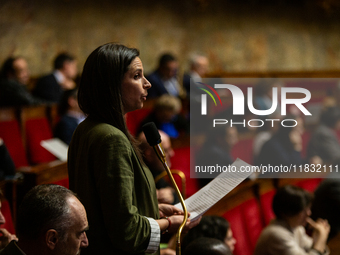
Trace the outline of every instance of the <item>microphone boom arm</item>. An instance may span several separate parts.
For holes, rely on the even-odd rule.
[[[184,213],[184,219],[177,232],[176,237],[176,255],[181,255],[181,243],[180,238],[181,240],[181,234],[186,223],[188,218],[188,214],[186,206],[184,200],[180,191],[172,175],[168,165],[166,161],[166,157],[163,149],[160,143],[158,144],[153,146],[154,149],[158,157],[162,163],[174,188],[179,199],[181,203]]]

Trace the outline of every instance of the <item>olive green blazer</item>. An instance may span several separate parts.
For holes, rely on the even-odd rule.
[[[149,222],[144,216],[159,219],[159,214],[155,184],[150,170],[141,164],[127,137],[118,129],[111,125],[99,122],[89,117],[76,128],[69,147],[68,156],[68,166],[70,189],[78,195],[86,210],[89,223],[89,229],[87,233],[89,241],[89,247],[83,250],[81,254],[144,254],[149,242],[151,230]]]

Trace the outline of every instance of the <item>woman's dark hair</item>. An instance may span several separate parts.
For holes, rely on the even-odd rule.
[[[188,245],[184,250],[184,255],[232,255],[231,251],[223,241],[214,238],[202,237],[195,240]]]
[[[278,189],[273,199],[272,207],[275,214],[278,219],[282,219],[288,217],[294,216],[298,214],[309,206],[311,206],[313,198],[312,194],[305,190],[299,187],[291,185],[287,185]]]
[[[84,66],[80,83],[78,90],[78,103],[80,108],[85,114],[98,120],[112,125],[119,129],[127,136],[134,148],[140,160],[142,160],[138,149],[135,140],[129,132],[126,126],[124,118],[123,106],[121,88],[124,75],[128,70],[131,63],[135,58],[139,56],[139,51],[134,48],[129,48],[120,44],[108,43],[99,47],[92,52],[87,59]]]
[[[188,233],[184,237],[182,245],[183,249],[185,249],[190,243],[196,239],[201,237],[205,237],[214,238],[219,240],[224,241],[227,235],[228,229],[229,231],[230,226],[229,222],[225,219],[219,216],[204,216],[199,224],[194,228],[190,229]]]
[[[58,114],[61,116],[67,113],[68,110],[70,106],[68,100],[72,97],[76,99],[77,99],[77,95],[78,89],[70,89],[72,90],[67,90],[63,92],[61,99],[58,106]]]

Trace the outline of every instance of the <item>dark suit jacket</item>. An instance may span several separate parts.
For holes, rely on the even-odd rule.
[[[12,241],[2,250],[1,250],[0,254],[3,255],[25,255],[25,253],[17,246],[17,242],[13,240],[14,241]]]
[[[150,170],[141,164],[128,139],[120,130],[108,124],[99,122],[89,117],[78,125],[69,147],[68,162],[70,189],[76,192],[86,209],[90,228],[87,232],[90,246],[82,251],[85,254],[145,254],[151,234],[151,228],[148,221],[144,216],[159,219],[159,214],[155,184]]]
[[[71,116],[67,115],[63,115],[60,120],[57,124],[54,131],[54,137],[56,137],[58,138],[67,144],[70,144],[72,136],[74,132],[78,125],[78,120],[75,118]]]
[[[62,88],[57,81],[53,73],[39,79],[33,92],[34,95],[50,102],[58,103],[60,100],[63,93],[63,89]]]
[[[16,81],[12,80],[3,80],[1,81],[0,82],[0,106],[14,106],[31,105],[43,103],[43,101],[38,99],[31,95],[29,91],[27,90],[26,86],[21,84]]]

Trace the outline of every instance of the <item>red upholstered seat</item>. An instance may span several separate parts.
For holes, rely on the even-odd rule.
[[[246,233],[247,231],[250,247],[252,248],[252,252],[254,251],[256,244],[257,241],[263,229],[264,225],[262,219],[261,211],[258,203],[256,199],[254,198],[253,198],[248,200],[240,205],[241,207],[243,217],[245,225]]]
[[[234,238],[236,239],[236,243],[234,252],[232,253],[235,255],[250,255],[252,254],[252,250],[249,244],[249,238],[248,240],[247,230],[244,223],[244,219],[242,214],[242,210],[241,206],[237,206],[223,215],[223,217],[227,219],[230,223]]]
[[[320,183],[323,180],[320,178],[310,178],[312,179],[308,179],[300,181],[297,183],[295,184],[298,186],[310,192],[314,192],[314,191]]]
[[[239,158],[248,163],[251,164],[253,163],[253,139],[252,138],[248,139],[241,140],[232,148],[232,152],[231,152],[234,159],[235,159]]]
[[[31,164],[36,164],[48,162],[52,161],[57,158],[40,145],[40,141],[53,138],[53,134],[48,121],[47,118],[37,118],[35,119],[31,119],[27,120],[25,124],[26,130],[26,141],[28,150],[29,158]]]
[[[262,210],[262,214],[265,222],[265,225],[268,225],[273,218],[275,218],[275,215],[272,209],[272,204],[273,198],[276,192],[276,190],[272,190],[270,191],[265,193],[260,196],[260,202]]]
[[[11,211],[9,203],[7,200],[3,200],[2,199],[1,204],[2,202],[1,211],[4,217],[6,222],[1,226],[0,226],[1,228],[5,228],[7,230],[12,234],[15,234],[15,228],[13,223]]]
[[[240,205],[227,212],[223,215],[230,223],[233,234],[237,242],[235,248],[234,255],[251,255],[255,249],[256,243],[263,229],[263,224],[261,215],[261,211],[258,203],[255,198],[251,198]]]
[[[140,125],[143,120],[152,110],[151,108],[143,108],[135,111],[129,112],[126,115],[126,119],[127,127],[130,132],[133,136],[135,136]]]
[[[10,121],[4,121],[0,122],[0,136],[4,141],[5,144],[14,163],[16,168],[26,166],[28,166],[28,162],[26,153],[24,148],[20,131],[18,123],[15,119]]]
[[[198,191],[199,187],[197,179],[190,175],[190,147],[182,147],[184,148],[180,148],[174,149],[175,154],[171,159],[171,169],[177,169],[181,171],[185,174],[186,178],[186,193],[187,197],[191,196],[192,195]]]

